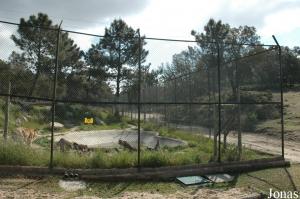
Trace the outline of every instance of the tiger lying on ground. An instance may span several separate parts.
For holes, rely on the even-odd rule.
[[[18,127],[18,129],[17,127],[13,133],[12,138],[16,141],[20,141],[30,146],[31,146],[33,140],[37,137],[37,132],[39,132],[35,129],[28,128],[22,127]]]
[[[63,138],[61,138],[57,143],[58,147],[59,145],[60,151],[65,152],[66,150],[73,149],[73,143],[70,142]]]
[[[89,150],[88,146],[87,145],[79,144],[75,142],[73,144],[74,149],[78,151],[84,152],[88,152]]]
[[[123,140],[119,139],[118,143],[125,148],[130,150],[131,151],[136,151],[137,149],[132,146],[125,140]]]
[[[61,151],[64,152],[71,149],[76,150],[80,152],[88,152],[89,150],[88,146],[87,145],[79,144],[75,142],[71,142],[66,140],[67,139],[61,138],[57,143],[60,148]]]

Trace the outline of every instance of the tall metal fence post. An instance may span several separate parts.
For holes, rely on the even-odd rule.
[[[188,81],[188,85],[189,89],[188,88],[189,96],[189,120],[190,130],[193,131],[192,122],[192,115],[191,117],[192,113],[191,115],[192,109],[192,105],[191,107],[192,99],[191,84],[191,80],[192,78],[190,69],[189,68],[189,73],[187,81]]]
[[[218,143],[218,162],[221,162],[221,73],[220,69],[221,65],[220,50],[219,43],[217,43],[217,59],[218,77],[218,138],[219,136]]]
[[[50,154],[50,164],[49,166],[51,170],[53,167],[53,160],[54,136],[54,126],[55,118],[56,94],[57,81],[58,65],[58,60],[59,46],[60,34],[60,30],[62,22],[62,20],[57,30],[57,40],[56,45],[55,62],[55,67],[54,76],[53,87],[52,104],[52,110],[51,121],[52,119],[51,128],[51,137]]]
[[[9,120],[9,111],[10,101],[11,87],[11,83],[9,80],[8,85],[8,96],[6,98],[5,113],[4,129],[3,135],[5,142],[7,139],[8,132]]]
[[[238,122],[238,160],[240,160],[242,155],[242,140],[241,123],[241,110],[240,89],[240,77],[238,67],[238,65],[237,60],[235,63],[236,77],[237,97],[238,108],[237,112],[238,112],[237,116]]]
[[[177,115],[178,117],[177,112],[177,85],[176,76],[174,79],[174,83],[175,97],[174,95],[175,99],[174,97],[175,105],[175,112],[174,116],[175,120],[175,129],[177,129],[177,121],[178,123],[177,119],[178,121]]]
[[[273,34],[272,36],[278,48],[279,67],[280,83],[280,105],[281,123],[281,140],[282,153],[281,155],[283,159],[284,157],[284,118],[283,101],[283,81],[282,60],[282,52],[281,47],[278,42],[275,36]]]
[[[140,117],[140,109],[141,104],[140,100],[141,94],[141,57],[142,45],[141,40],[140,31],[138,28],[138,40],[139,44],[138,59],[138,167],[140,170],[141,166],[140,158],[141,152],[140,137],[140,122],[141,124]]]

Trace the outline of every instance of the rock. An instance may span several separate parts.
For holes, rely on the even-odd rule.
[[[63,189],[67,191],[75,191],[79,190],[86,189],[87,186],[85,182],[83,181],[78,180],[74,181],[59,180],[59,186]]]
[[[101,118],[95,117],[94,120],[95,124],[98,125],[105,125],[105,122],[100,119]]]
[[[17,118],[15,123],[17,127],[21,126],[22,122],[20,118]]]
[[[28,122],[28,120],[27,116],[23,115],[20,115],[16,120],[16,126],[21,126],[23,122]]]
[[[64,127],[64,125],[58,122],[54,122],[54,128],[56,129],[60,129]],[[50,129],[52,126],[52,122],[50,122],[49,125]]]
[[[28,120],[28,118],[24,115],[20,117],[22,118],[21,119],[25,122],[29,121]]]

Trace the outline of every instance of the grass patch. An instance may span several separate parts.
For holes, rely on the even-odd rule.
[[[33,143],[40,145],[42,147],[49,148],[51,143],[50,138],[46,137],[41,137],[36,139],[35,139]]]
[[[39,166],[48,166],[50,153],[44,150],[35,150],[32,148],[26,145],[20,143],[16,143],[9,140],[8,139],[5,143],[2,139],[0,142],[0,160],[1,164],[6,165],[18,165]]]
[[[265,192],[263,193],[268,194],[270,190],[268,189],[272,188],[273,190],[282,191],[292,191],[299,190],[300,186],[300,164],[292,164],[291,167],[287,168],[283,168],[267,169],[259,171],[251,172],[242,174],[238,177],[236,185],[238,187],[249,187],[254,189],[258,191]]]

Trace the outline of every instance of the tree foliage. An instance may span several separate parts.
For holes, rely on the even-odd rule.
[[[142,38],[140,43],[139,38],[138,30],[134,30],[133,28],[129,26],[122,20],[118,19],[119,20],[114,20],[108,28],[105,28],[105,32],[104,36],[97,45],[92,46],[91,51],[97,51],[96,59],[102,60],[100,61],[105,67],[107,71],[108,77],[114,81],[116,85],[116,97],[118,98],[120,94],[120,86],[122,81],[126,81],[132,78],[133,73],[138,67],[139,52],[139,48],[141,48],[141,55],[140,57],[142,65],[146,60],[148,53],[143,47],[146,43],[144,39]]]
[[[55,61],[58,25],[54,25],[47,15],[39,12],[38,15],[31,15],[28,20],[21,18],[19,28],[18,26],[17,34],[11,36],[12,39],[22,52],[13,52],[10,58],[13,63],[22,62],[24,69],[29,71],[35,76],[30,89],[29,90],[29,94],[31,97],[34,93],[38,80],[41,76],[48,77],[53,76]],[[58,56],[59,64],[58,66],[59,70],[59,75],[61,80],[69,73],[76,69],[80,68],[82,64],[80,60],[82,53],[73,40],[69,38],[68,33],[64,32],[61,32],[59,46],[58,45],[59,52]]]

